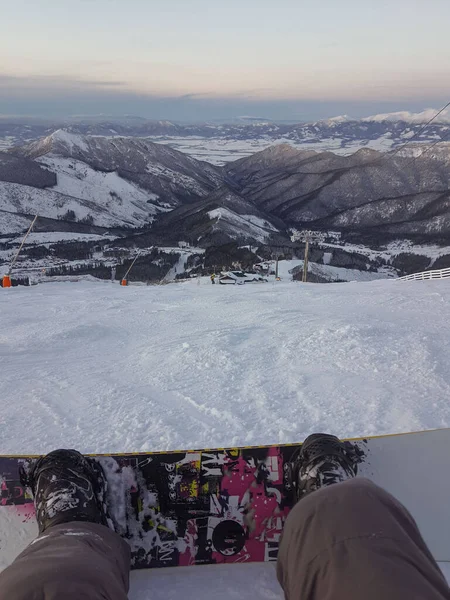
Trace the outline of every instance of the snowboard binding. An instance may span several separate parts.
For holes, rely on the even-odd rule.
[[[289,487],[293,490],[296,501],[316,490],[326,486],[341,482],[356,476],[357,472],[357,465],[361,460],[356,448],[351,443],[340,441],[335,435],[316,433],[307,437],[299,450],[292,458],[287,471],[287,479]]]
[[[98,462],[85,456],[74,450],[61,450],[54,451],[30,463],[20,465],[20,478],[22,485],[31,489],[36,509],[36,515],[40,534],[48,528],[52,526],[73,521],[84,521],[108,525],[108,517],[106,509],[106,490],[107,484],[102,468]]]

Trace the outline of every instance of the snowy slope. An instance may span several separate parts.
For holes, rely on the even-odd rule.
[[[235,237],[242,236],[244,233],[260,243],[267,243],[272,233],[278,230],[268,221],[254,215],[239,215],[235,213],[227,208],[218,208],[208,212],[208,216],[213,220],[223,229],[225,222],[228,226],[230,237]],[[235,235],[232,234],[235,230]]]
[[[45,245],[52,244],[63,241],[75,241],[84,242],[88,241],[111,240],[116,238],[114,236],[93,234],[87,234],[72,232],[33,232],[28,235],[25,242],[25,246],[30,245]],[[13,244],[18,245],[22,242],[23,236],[9,238],[8,242]]]
[[[63,219],[68,211],[73,211],[78,221],[91,216],[95,224],[102,227],[125,226],[138,227],[150,220],[154,210],[149,206],[137,205],[127,199],[125,208],[115,197],[110,197],[110,206],[103,206],[94,199],[88,200],[81,199],[49,189],[42,190],[34,187],[0,181],[1,230],[8,234],[18,230],[14,228],[8,229],[10,218],[6,219],[7,214],[18,213],[33,215],[55,219]]]
[[[450,426],[449,324],[450,320],[450,281],[416,282],[379,281],[370,283],[307,285],[283,282],[258,286],[215,286],[193,283],[123,288],[109,283],[58,283],[0,291],[0,357],[3,395],[0,452],[45,452],[60,446],[75,447],[87,453],[298,441],[311,431],[326,430],[342,435],[359,435]],[[182,568],[132,574],[130,600],[196,600],[210,597],[213,585],[216,600],[252,599],[282,600],[272,564]]]
[[[21,232],[26,231],[31,223],[33,217],[26,217],[19,215],[14,212],[2,210],[0,208],[0,235],[13,234]],[[0,195],[1,193],[1,183],[0,185]]]
[[[0,441],[0,452],[44,452],[63,442],[89,452],[160,449],[199,446],[270,443],[299,440],[313,428],[334,429],[338,434],[361,435],[450,425],[450,377],[447,366],[450,356],[448,336],[450,282],[405,283],[388,280],[365,283],[310,285],[283,282],[258,286],[198,286],[196,281],[165,286],[124,288],[106,283],[54,284],[0,291],[1,353],[4,389],[8,389],[5,411],[8,426]],[[25,441],[22,431],[24,408],[31,420]]]
[[[151,202],[158,201],[158,195],[147,191],[119,176],[117,172],[104,172],[95,170],[83,162],[68,158],[46,156],[39,160],[57,175],[57,185],[52,188],[53,190],[69,196],[95,202],[99,206],[125,219],[134,213],[140,214],[143,223],[149,220],[149,215],[154,215],[161,211],[159,207]]]

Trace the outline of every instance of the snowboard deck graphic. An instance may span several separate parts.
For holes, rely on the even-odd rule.
[[[207,564],[276,561],[282,529],[294,499],[287,471],[302,444],[130,454],[94,455],[104,469],[108,485],[108,511],[115,529],[132,547],[132,568],[145,568]],[[450,561],[450,525],[448,502],[450,495],[450,429],[421,432],[347,440],[347,444],[359,454],[358,476],[368,477],[395,495],[412,513],[436,560]],[[27,466],[34,456],[0,456],[0,568],[7,565],[38,534],[30,491],[19,482],[19,465]]]

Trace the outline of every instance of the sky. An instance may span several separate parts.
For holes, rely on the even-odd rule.
[[[0,114],[54,117],[101,114],[116,115],[131,114],[149,118],[184,121],[223,120],[245,115],[282,120],[308,120],[346,114],[355,117],[400,110],[418,111],[430,107],[438,108],[450,99],[450,1],[444,0],[204,0],[0,0]]]

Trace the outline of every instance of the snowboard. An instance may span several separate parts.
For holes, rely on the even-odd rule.
[[[289,474],[290,466],[301,448],[301,443],[260,447],[250,447],[129,454],[94,455],[104,470],[107,482],[107,509],[111,525],[130,545],[132,552],[132,569],[225,563],[266,562],[276,561],[280,538],[286,518],[294,503],[294,496]],[[391,492],[410,510],[436,560],[450,561],[450,524],[448,502],[450,495],[450,429],[345,440],[348,450],[354,453],[358,464],[358,476],[367,477]],[[38,534],[30,491],[20,483],[19,467],[26,469],[36,457],[24,456],[0,456],[0,568],[10,563]]]

